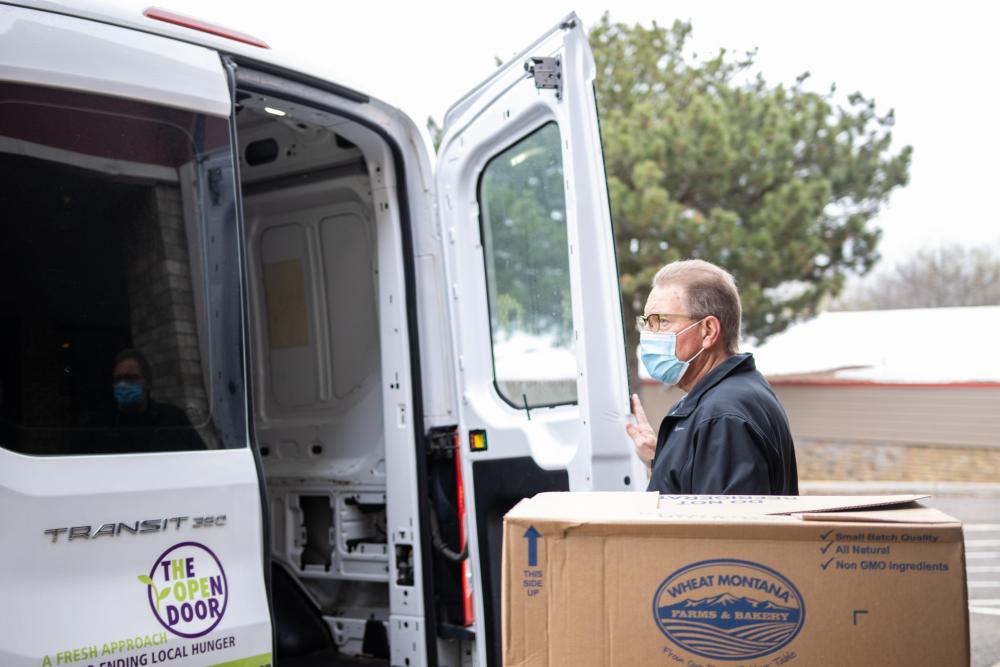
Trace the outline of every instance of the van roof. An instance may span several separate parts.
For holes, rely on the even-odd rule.
[[[19,6],[97,21],[160,35],[258,61],[334,83],[385,103],[385,100],[369,94],[370,80],[362,81],[362,73],[331,72],[325,67],[303,62],[286,50],[260,47],[194,29],[147,17],[143,13],[146,9],[153,7],[242,33],[238,24],[227,24],[172,9],[169,0],[75,0],[69,2],[58,0],[2,0],[3,4]],[[259,34],[254,36],[268,43],[268,36]]]

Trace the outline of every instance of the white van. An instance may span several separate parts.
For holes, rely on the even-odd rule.
[[[416,125],[395,107],[277,59],[260,40],[155,8],[135,15],[99,4],[42,1],[0,3],[0,636],[0,663],[3,667],[178,665],[499,665],[501,516],[519,499],[546,490],[625,490],[644,485],[645,477],[622,427],[629,413],[622,309],[593,87],[595,67],[580,20],[571,15],[450,108],[435,169]]]

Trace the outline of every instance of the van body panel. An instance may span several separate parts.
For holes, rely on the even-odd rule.
[[[344,90],[353,92],[358,97],[364,97],[371,92],[378,93],[370,79],[336,63],[306,62],[287,51],[274,48],[265,49],[222,37],[146,17],[142,11],[149,6],[157,6],[169,9],[169,3],[147,4],[124,3],[118,4],[101,0],[62,1],[44,0],[4,0],[3,4],[37,9],[53,15],[63,15],[126,28],[135,31],[169,38],[174,41],[202,46],[217,52],[265,61],[270,65],[320,79]],[[241,26],[238,19],[232,22],[225,20],[213,22],[224,27],[240,30]],[[254,35],[267,42],[267,34]]]
[[[0,5],[0,76],[3,80],[88,91],[125,98],[149,101],[227,118],[231,106],[224,72],[217,54],[211,50],[97,22],[83,22],[78,19],[53,13]],[[42,49],[37,46],[42,43],[59,44],[58,48]],[[155,78],[149,72],[158,72]]]
[[[0,612],[0,662],[5,666],[112,662],[126,655],[152,662],[200,665],[246,659],[252,666],[271,663],[271,620],[265,580],[261,486],[247,434],[239,253],[233,159],[227,131],[232,99],[218,54],[206,48],[66,15],[1,5],[0,82],[5,88],[0,161],[10,187],[4,191],[4,264],[29,267],[15,280],[4,277],[1,447],[0,452],[0,526],[6,548],[0,554],[0,588],[7,603]],[[161,423],[129,420],[114,408],[112,382],[136,383],[136,370],[120,371],[117,350],[140,347],[149,359],[131,362],[151,391]]]
[[[0,551],[0,586],[8,603],[1,612],[0,663],[6,666],[70,663],[63,652],[83,651],[92,664],[128,653],[117,641],[152,638],[145,651],[153,655],[192,643],[171,633],[158,622],[140,575],[149,576],[160,555],[174,545],[193,541],[200,546],[186,551],[197,579],[224,574],[226,590],[219,605],[224,617],[207,638],[232,637],[233,647],[210,653],[216,661],[271,654],[270,619],[261,563],[259,486],[250,451],[246,448],[205,452],[48,459],[26,456],[0,449],[0,525],[7,547]],[[187,659],[175,664],[205,665],[205,655],[193,655],[189,647]],[[119,524],[135,527],[146,533],[131,534]]]

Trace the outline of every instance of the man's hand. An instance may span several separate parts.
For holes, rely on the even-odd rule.
[[[626,431],[635,444],[637,455],[649,470],[655,451],[657,437],[656,433],[649,423],[637,394],[633,394],[631,398],[631,408],[636,420],[636,424],[626,424]]]

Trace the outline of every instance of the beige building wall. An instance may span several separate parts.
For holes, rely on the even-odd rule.
[[[773,388],[787,411],[795,438],[864,442],[977,447],[1000,447],[1000,386],[973,387],[969,386],[819,385],[774,383]]]
[[[800,480],[944,481],[1000,482],[1000,386],[925,386],[788,384],[776,383],[774,388],[788,415],[795,441]],[[668,389],[656,382],[643,382],[640,393],[646,413],[655,429],[669,409],[683,394],[676,388]]]

